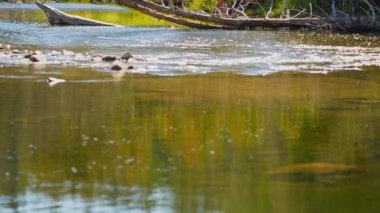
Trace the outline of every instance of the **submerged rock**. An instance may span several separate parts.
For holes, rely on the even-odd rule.
[[[270,175],[275,178],[291,181],[302,182],[319,182],[331,184],[335,184],[343,181],[348,180],[354,176],[356,176],[362,172],[359,168],[355,166],[342,164],[326,163],[317,162],[315,163],[309,163],[297,164],[286,166],[270,172]]]

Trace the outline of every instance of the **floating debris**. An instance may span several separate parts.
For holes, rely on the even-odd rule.
[[[126,164],[130,164],[135,162],[135,158],[132,157],[127,159],[123,162]]]
[[[49,84],[49,86],[53,86],[59,83],[62,83],[66,81],[64,79],[60,79],[52,77],[49,77],[47,80],[47,81]]]
[[[75,167],[71,167],[71,172],[75,174],[78,173],[77,169]]]

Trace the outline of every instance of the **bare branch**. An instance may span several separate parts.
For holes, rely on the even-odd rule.
[[[313,15],[313,10],[312,3],[309,3],[310,11],[310,19]]]
[[[271,0],[271,3],[270,8],[267,14],[266,15],[267,20],[268,19],[270,14],[272,13],[274,1],[275,0]]]
[[[300,12],[290,18],[295,18],[299,16],[301,14],[305,12],[305,9],[301,10]]]
[[[370,10],[372,14],[372,18],[371,22],[374,23],[376,22],[376,13],[374,8],[372,4],[367,0],[361,0],[362,2],[366,4],[369,8],[369,10]]]
[[[336,5],[335,0],[332,0],[332,2],[331,6],[332,12],[330,16],[333,20],[334,19],[336,18]]]

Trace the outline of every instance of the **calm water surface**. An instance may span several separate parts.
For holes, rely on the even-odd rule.
[[[0,55],[0,62],[5,66],[0,69],[0,212],[125,212],[380,212],[380,184],[380,38],[375,35],[327,35],[281,31],[204,31],[165,27],[171,24],[160,22],[123,8],[105,6],[58,4],[54,6],[68,12],[128,26],[120,28],[108,27],[49,27],[42,13],[33,6],[0,4],[0,43],[11,43],[16,49],[41,50],[48,55],[48,64],[28,64],[20,57]],[[93,54],[122,55],[126,50],[145,60],[132,64],[137,68],[130,73],[111,72],[107,63],[89,61]],[[65,83],[49,86],[45,80],[50,76],[66,79]],[[64,48],[73,54],[50,54],[53,50],[61,52]],[[60,65],[68,60],[76,65]]]

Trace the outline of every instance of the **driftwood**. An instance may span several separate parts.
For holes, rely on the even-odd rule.
[[[211,24],[193,21],[188,19],[184,19],[180,17],[175,14],[169,14],[163,13],[149,7],[145,6],[141,4],[140,5],[141,1],[130,1],[126,0],[128,1],[118,1],[120,4],[128,6],[128,7],[153,17],[164,20],[181,25],[193,28],[204,29],[233,29],[234,27],[215,24]]]
[[[50,6],[37,2],[36,1],[37,6],[41,9],[43,10],[47,17],[50,24],[53,25],[63,25],[84,26],[118,26],[116,25],[104,22],[93,20],[77,16],[67,14]]]
[[[321,20],[318,18],[289,18],[285,19],[277,18],[231,18],[211,15],[207,14],[181,10],[164,6],[151,2],[144,0],[117,0],[118,4],[124,5],[154,17],[174,22],[166,17],[174,17],[179,20],[188,21],[188,19],[200,21],[213,23],[221,28],[239,29],[260,27],[279,28],[302,28],[315,27],[320,25]],[[195,27],[189,25],[185,22],[175,22],[175,23],[183,25],[190,27]],[[162,15],[159,17],[156,15],[158,14]],[[201,28],[208,28],[205,26]]]

